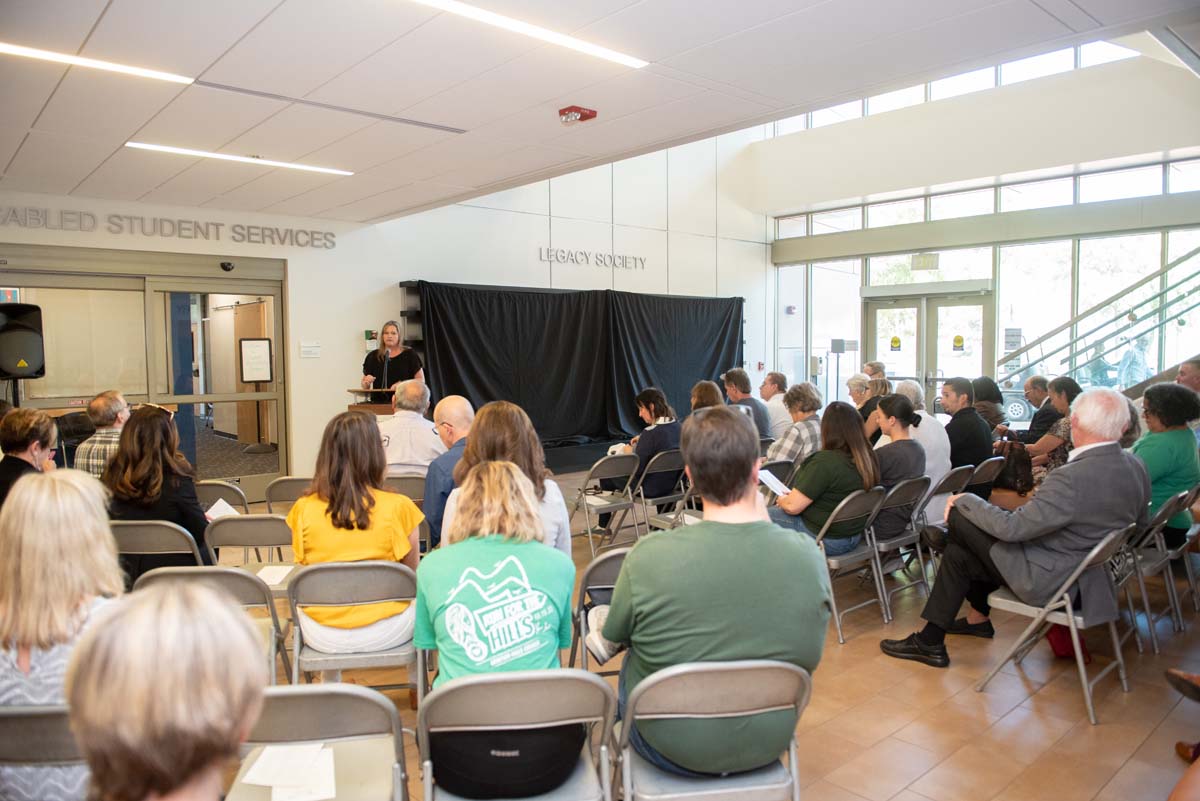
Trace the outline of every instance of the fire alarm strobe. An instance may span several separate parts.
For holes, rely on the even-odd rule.
[[[597,112],[594,110],[572,105],[559,110],[559,115],[561,123],[565,126],[570,126],[580,122],[584,122],[593,119],[597,116]]]

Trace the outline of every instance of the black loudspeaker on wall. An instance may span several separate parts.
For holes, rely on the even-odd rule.
[[[26,379],[39,378],[45,376],[45,363],[42,330],[42,313],[39,306],[20,303],[2,303],[0,307],[0,379]]]

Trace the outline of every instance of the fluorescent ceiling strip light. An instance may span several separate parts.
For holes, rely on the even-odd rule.
[[[0,42],[0,53],[114,72],[182,84],[192,84],[195,79],[180,75],[83,57]]]
[[[313,166],[294,163],[275,161],[253,157],[241,156],[153,144],[129,141],[125,143],[126,147],[195,157],[208,158],[251,164],[261,166],[277,167],[344,176],[352,176],[353,172],[333,168]]]
[[[412,0],[420,4],[534,38],[545,42],[574,50],[637,69],[647,66],[649,62],[597,45],[593,44],[531,24],[454,0]]]

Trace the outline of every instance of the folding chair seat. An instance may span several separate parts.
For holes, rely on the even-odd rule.
[[[247,738],[244,759],[225,801],[270,801],[273,788],[243,783],[243,779],[265,746],[324,742],[333,753],[336,797],[339,801],[407,801],[408,797],[403,731],[395,704],[385,696],[373,689],[347,684],[323,684],[319,685],[270,687],[266,690],[261,715]]]
[[[595,605],[610,603],[613,590],[624,561],[631,548],[622,548],[603,554],[595,559],[584,569],[580,581],[576,605],[572,613],[574,624],[573,641],[568,664],[573,668],[575,663],[576,645],[579,647],[581,669],[588,670],[589,653],[585,645],[588,632],[586,614],[588,602]],[[599,675],[616,675],[616,671],[601,672]]]
[[[763,714],[793,708],[799,721],[811,696],[811,678],[806,670],[788,663],[766,660],[740,661],[680,664],[657,672],[639,683],[630,695],[620,727],[619,752],[625,801],[673,801],[677,799],[702,799],[750,801],[798,801],[800,797],[797,747],[794,735],[786,747],[788,765],[779,760],[763,768],[733,775],[692,778],[665,773],[634,752],[629,740],[631,724],[659,719],[706,719]]]
[[[592,557],[596,555],[597,546],[595,538],[597,527],[593,527],[592,516],[611,515],[608,526],[600,531],[600,548],[614,540],[626,515],[636,507],[632,491],[633,477],[639,462],[637,454],[618,454],[603,457],[594,464],[581,486],[572,507],[570,518],[574,518],[575,513],[582,507],[585,518],[584,534],[588,539]],[[618,490],[604,490],[599,483],[602,479],[624,480],[624,484]],[[635,539],[639,533],[638,518],[635,512],[633,519]]]
[[[882,580],[877,563],[877,553],[871,527],[886,495],[886,490],[878,486],[868,490],[858,490],[845,497],[833,511],[816,536],[816,541],[824,557],[830,580],[832,609],[839,642],[845,643],[841,623],[845,614],[878,602],[884,623],[889,621],[888,605]],[[839,610],[833,580],[847,571],[865,567],[871,570],[876,590],[876,598],[859,603],[844,610]],[[838,523],[854,522],[863,521],[864,534],[858,546],[848,553],[835,556],[826,556],[825,537],[832,526]]]
[[[416,689],[419,698],[424,692],[424,660],[411,641],[393,648],[373,652],[333,653],[318,651],[305,643],[298,615],[299,608],[327,606],[356,606],[392,601],[416,602],[416,576],[406,565],[383,561],[323,563],[304,567],[296,571],[287,590],[293,621],[294,656],[292,683],[299,684],[301,673],[321,671],[387,667],[407,667],[412,681],[398,685],[386,685],[387,689],[399,688]]]
[[[890,597],[897,592],[915,586],[923,586],[928,596],[929,588],[920,538],[920,528],[916,522],[921,511],[918,507],[922,500],[928,497],[931,481],[926,475],[899,482],[888,492],[881,504],[879,511],[910,507],[905,530],[900,535],[883,540],[879,539],[872,524],[872,539],[875,544],[876,560],[881,582],[886,586],[886,575],[883,569],[884,563],[902,548],[914,548],[919,576],[916,580],[893,587],[884,594],[888,620],[892,619]]]
[[[1129,692],[1126,669],[1122,653],[1123,638],[1118,634],[1115,620],[1107,623],[1114,650],[1114,661],[1089,679],[1080,646],[1079,630],[1086,627],[1083,615],[1074,609],[1072,592],[1084,571],[1093,567],[1105,567],[1115,560],[1128,564],[1109,566],[1110,571],[1123,571],[1126,575],[1115,578],[1119,590],[1134,571],[1128,548],[1130,542],[1137,533],[1137,525],[1131,525],[1123,529],[1110,532],[1094,547],[1045,605],[1039,606],[1023,602],[1006,587],[992,592],[987,599],[992,608],[1031,618],[1031,622],[1008,649],[1003,657],[975,687],[980,693],[1010,659],[1018,665],[1054,624],[1066,625],[1069,630],[1089,719],[1093,725],[1097,723],[1092,694],[1093,687],[1110,671],[1116,668],[1124,691]],[[1137,643],[1136,619],[1131,634]]]
[[[436,689],[425,698],[418,711],[417,736],[422,762],[422,788],[424,801],[456,801],[460,797],[440,789],[434,782],[430,745],[431,735],[441,732],[538,729],[577,723],[588,725],[591,730],[574,771],[564,784],[549,792],[533,797],[541,801],[612,801],[609,745],[617,703],[615,692],[605,680],[592,673],[571,668],[490,673],[461,677]]]
[[[268,513],[286,515],[290,509],[291,505],[305,493],[311,484],[312,479],[307,477],[285,476],[274,479],[268,485],[265,492]]]
[[[669,449],[656,454],[651,458],[633,490],[633,495],[642,513],[648,532],[650,527],[649,520],[652,514],[651,509],[656,513],[658,506],[681,501],[686,494],[683,456],[679,449]],[[664,495],[655,497],[645,497],[644,488],[647,476],[676,473],[677,478],[671,491]]]
[[[132,588],[136,591],[146,586],[168,582],[187,582],[202,581],[213,585],[233,597],[235,601],[244,607],[265,608],[268,616],[251,618],[267,649],[268,665],[271,684],[275,683],[276,674],[275,663],[277,654],[282,661],[285,674],[290,681],[292,673],[285,635],[286,625],[281,625],[270,588],[260,577],[236,568],[215,566],[211,567],[165,567],[152,570],[139,577]]]
[[[273,596],[282,598],[287,596],[287,585],[294,573],[294,563],[274,562],[274,552],[292,544],[292,533],[284,517],[276,514],[251,514],[218,518],[209,523],[206,529],[205,539],[210,549],[226,546],[260,549],[265,547],[270,561],[265,565],[261,563],[245,563],[241,568],[256,575],[266,567],[293,567],[292,571],[280,582],[267,582]]]
[[[683,496],[676,504],[675,508],[669,512],[660,513],[650,516],[648,523],[649,529],[666,530],[697,522],[702,518],[699,510],[692,508],[696,496],[692,487],[688,485]]]
[[[386,476],[384,483],[388,490],[408,497],[418,508],[423,510],[426,476]],[[427,520],[422,519],[419,529],[419,541],[422,546],[422,551],[427,553],[430,543],[430,532]]]

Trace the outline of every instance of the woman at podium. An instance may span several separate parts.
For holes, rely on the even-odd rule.
[[[398,382],[415,378],[424,381],[422,362],[414,350],[401,344],[399,324],[391,319],[382,326],[380,334],[380,347],[376,350],[369,352],[364,359],[361,385],[363,389],[388,389]],[[378,394],[375,402],[390,402],[392,392]]]

